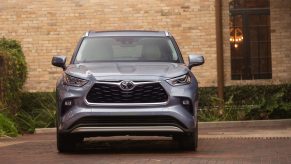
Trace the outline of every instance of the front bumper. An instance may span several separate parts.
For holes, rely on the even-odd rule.
[[[194,116],[193,116],[181,106],[177,105],[178,106],[171,106],[167,107],[163,106],[157,107],[135,107],[111,108],[105,107],[83,108],[75,106],[62,117],[61,118],[59,126],[59,131],[68,133],[73,132],[78,128],[83,127],[91,127],[91,129],[94,127],[105,127],[128,126],[128,125],[136,127],[136,124],[140,124],[142,126],[148,126],[149,129],[145,130],[150,132],[150,125],[153,132],[158,130],[152,126],[161,126],[164,125],[166,130],[167,128],[169,132],[174,131],[178,131],[175,129],[179,128],[181,132],[189,132],[193,131],[196,126],[195,124],[196,122]],[[161,123],[155,122],[150,122],[151,120],[147,122],[140,123],[136,122],[125,123],[123,122],[107,121],[107,124],[102,123],[98,124],[82,124],[82,122],[76,125],[74,125],[77,121],[83,118],[88,117],[96,117],[98,120],[98,117],[109,117],[113,119],[123,117],[144,117],[153,118],[158,116],[162,117],[167,116],[177,120],[178,123],[166,122]],[[102,132],[101,128],[98,130],[90,130],[97,132]],[[171,130],[167,126],[171,126],[176,130]],[[106,128],[102,128],[104,132],[109,131],[104,129]],[[78,132],[85,132],[82,130]],[[118,129],[113,131],[119,131]],[[165,129],[160,131],[166,131]]]
[[[123,104],[116,105],[88,104],[85,99],[87,91],[92,87],[93,83],[89,83],[85,86],[81,88],[77,87],[66,86],[59,84],[57,88],[58,106],[57,118],[58,122],[58,132],[63,133],[73,133],[77,134],[88,133],[99,133],[97,134],[106,133],[122,134],[143,133],[143,134],[150,133],[189,133],[195,131],[197,120],[197,108],[195,104],[197,104],[197,88],[195,84],[183,86],[173,87],[167,83],[162,81],[161,84],[169,95],[169,98],[167,102],[152,104],[129,104],[121,105]],[[177,122],[166,122],[153,121],[150,119],[143,122],[114,121],[110,121],[105,124],[104,122],[100,123],[96,122],[97,123],[79,123],[77,122],[87,117],[93,117],[97,120],[99,118],[110,117],[111,120],[115,120],[115,118],[126,117],[131,117],[141,118],[145,117],[149,118],[160,117],[169,117]],[[185,108],[181,102],[182,99],[187,99],[191,101],[193,109],[190,111]],[[63,105],[66,100],[71,100],[74,104],[68,109],[64,109]]]

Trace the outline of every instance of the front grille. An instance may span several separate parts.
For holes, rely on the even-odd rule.
[[[185,128],[185,126],[175,118],[168,116],[89,116],[81,118],[73,124],[70,128],[82,127],[82,126],[86,127],[87,126],[128,126],[132,125],[137,126],[149,126],[153,125],[157,126],[162,125],[172,125],[181,127]]]
[[[168,100],[168,96],[166,92],[162,86],[158,83],[149,83],[136,85],[133,89],[129,91],[125,91],[121,89],[119,85],[113,84],[95,83],[87,95],[87,101],[90,103],[154,103],[165,102]]]

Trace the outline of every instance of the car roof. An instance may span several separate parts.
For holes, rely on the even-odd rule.
[[[150,36],[163,37],[170,36],[170,33],[166,31],[154,31],[136,30],[123,30],[121,31],[89,31],[84,34],[84,37],[96,37],[113,36]]]

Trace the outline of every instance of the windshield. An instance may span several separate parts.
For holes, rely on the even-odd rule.
[[[120,61],[156,62],[180,62],[178,55],[172,42],[169,38],[163,37],[151,37],[118,36],[114,37],[104,37],[86,38],[83,40],[76,57],[75,63],[98,62],[115,61],[121,62]]]

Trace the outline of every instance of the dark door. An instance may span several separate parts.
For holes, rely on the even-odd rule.
[[[271,79],[272,77],[271,59],[270,30],[270,12],[268,8],[237,8],[233,9],[230,9],[230,30],[231,40],[230,38],[231,46],[231,76],[233,80],[240,80],[263,79]]]

